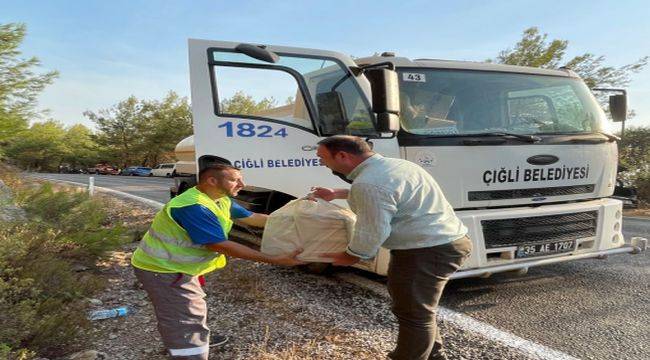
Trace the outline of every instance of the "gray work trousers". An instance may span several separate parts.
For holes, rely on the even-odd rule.
[[[205,295],[197,276],[174,273],[157,273],[134,268],[135,275],[142,284],[148,295],[153,305],[158,323],[158,329],[164,344],[173,358],[180,360],[207,360],[209,353],[209,339],[210,331],[207,325],[207,305],[204,299]]]
[[[422,360],[435,359],[442,349],[442,342],[436,321],[437,307],[445,286],[453,273],[457,271],[469,256],[472,246],[471,241],[467,236],[447,244],[426,248],[399,250],[392,250],[388,272],[388,289],[392,299],[392,312],[397,317],[399,328],[397,347],[387,356],[391,359],[398,360]]]

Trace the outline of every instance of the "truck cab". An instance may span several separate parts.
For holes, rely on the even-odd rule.
[[[325,137],[342,133],[366,138],[381,155],[410,160],[431,173],[467,228],[475,249],[457,277],[472,276],[613,253],[638,251],[638,247],[627,245],[623,239],[621,202],[610,198],[616,185],[617,147],[609,120],[583,81],[573,71],[429,59],[412,60],[390,54],[355,59],[340,53],[320,50],[199,40],[189,40],[189,49],[196,170],[212,162],[227,162],[242,169],[248,186],[237,200],[254,211],[268,213],[309,192],[310,186],[349,187],[345,179],[333,175],[315,156],[316,142]],[[375,259],[358,264],[360,268],[385,275],[389,254],[383,249]],[[257,100],[238,107],[227,102],[238,92]]]

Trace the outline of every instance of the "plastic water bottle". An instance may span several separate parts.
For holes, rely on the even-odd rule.
[[[99,310],[91,311],[88,317],[88,319],[92,321],[105,319],[126,316],[133,313],[134,311],[133,309],[127,306],[123,306],[110,309],[103,309]]]

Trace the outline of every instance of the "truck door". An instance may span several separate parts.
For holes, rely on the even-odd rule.
[[[207,159],[225,160],[242,169],[246,184],[281,192],[297,197],[305,196],[311,186],[346,187],[344,182],[331,174],[330,170],[321,165],[315,151],[317,142],[324,137],[337,134],[349,134],[364,137],[377,135],[369,100],[370,86],[363,75],[354,75],[349,67],[355,65],[350,57],[335,52],[274,46],[263,47],[279,56],[276,62],[258,60],[238,50],[239,43],[197,40],[189,40],[191,94],[197,164],[205,163]],[[392,153],[386,156],[398,156],[395,140]]]

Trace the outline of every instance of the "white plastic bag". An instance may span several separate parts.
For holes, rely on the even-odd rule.
[[[297,258],[307,262],[329,262],[333,260],[321,257],[323,253],[340,252],[345,250],[352,235],[356,218],[355,214],[350,210],[320,199],[315,200],[299,199],[290,202],[270,215],[265,226],[261,247],[261,251],[270,255],[279,255],[289,253],[302,247],[303,251]]]

